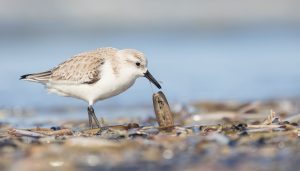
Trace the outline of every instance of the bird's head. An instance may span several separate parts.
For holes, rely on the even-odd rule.
[[[125,63],[126,69],[130,70],[132,73],[133,74],[139,77],[145,77],[160,89],[161,89],[161,87],[157,80],[152,76],[147,67],[148,63],[147,59],[143,53],[134,49],[124,49],[118,51],[118,55],[121,59],[122,58],[123,63]]]

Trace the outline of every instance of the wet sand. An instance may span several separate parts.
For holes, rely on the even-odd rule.
[[[12,124],[6,121],[2,110],[0,125],[0,170],[122,170],[203,170],[207,171],[214,170],[271,170],[295,170],[299,169],[300,151],[299,131],[300,111],[300,100],[273,100],[267,101],[247,103],[231,102],[199,102],[179,107],[172,106],[175,123],[174,127],[166,129],[158,126],[155,115],[141,119],[132,117],[120,118],[104,122],[106,126],[102,129],[88,129],[87,120],[66,120],[60,124],[50,123],[45,123],[37,127],[31,127],[17,128]],[[30,112],[26,112],[27,118],[31,117]]]

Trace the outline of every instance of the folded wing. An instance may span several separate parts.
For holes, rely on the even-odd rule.
[[[48,83],[53,84],[93,84],[101,79],[101,69],[105,62],[105,60],[102,55],[101,55],[96,51],[90,52],[80,54],[75,56],[69,60],[61,64],[57,67],[51,70],[45,72],[30,74],[25,75],[21,76],[21,79],[48,84]]]

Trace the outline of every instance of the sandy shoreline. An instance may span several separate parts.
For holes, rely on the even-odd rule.
[[[145,118],[115,118],[113,122],[106,122],[107,127],[103,130],[95,129],[87,129],[87,120],[82,119],[77,121],[68,120],[51,126],[16,128],[12,127],[9,123],[1,122],[0,127],[0,153],[4,160],[1,160],[0,165],[5,170],[50,170],[54,169],[63,170],[142,170],[214,170],[218,169],[225,170],[291,170],[299,168],[299,132],[300,110],[299,101],[271,101],[247,103],[219,102],[201,102],[193,104],[193,111],[182,108],[175,113],[175,127],[171,130],[165,130],[158,127],[154,116]]]

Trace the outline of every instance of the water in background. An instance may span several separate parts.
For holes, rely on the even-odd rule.
[[[156,78],[162,82],[162,87],[170,102],[185,103],[196,100],[218,100],[223,99],[246,100],[296,96],[300,96],[300,71],[299,67],[300,61],[300,37],[298,31],[286,29],[272,31],[267,30],[250,31],[218,32],[204,33],[200,31],[188,31],[160,32],[146,31],[134,33],[130,32],[107,32],[103,34],[81,34],[75,33],[51,35],[45,35],[37,37],[26,36],[22,37],[5,37],[0,40],[0,76],[1,80],[0,89],[0,107],[26,106],[35,107],[74,105],[85,106],[83,102],[46,93],[42,85],[27,82],[18,80],[20,75],[35,72],[45,71],[74,55],[80,52],[102,47],[135,48],[145,53],[149,61],[149,69]],[[118,96],[103,102],[100,106],[118,105],[122,106],[145,104],[151,105],[153,91],[157,91],[155,87],[151,88],[147,79],[138,79],[135,85],[126,92]]]

